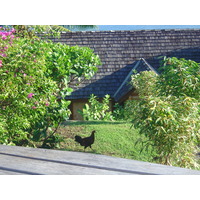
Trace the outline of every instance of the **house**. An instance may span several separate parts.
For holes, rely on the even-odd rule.
[[[61,38],[50,38],[55,42],[60,42],[72,46],[78,45],[79,46],[87,46],[94,50],[94,53],[98,54],[103,65],[98,66],[98,72],[89,80],[85,80],[78,85],[74,83],[70,84],[74,90],[70,96],[65,97],[73,102],[71,103],[72,119],[81,119],[81,117],[77,111],[77,110],[82,108],[87,101],[90,95],[94,94],[100,98],[104,97],[108,93],[111,97],[111,107],[117,102],[122,103],[128,99],[132,98],[133,99],[138,97],[133,87],[129,83],[133,69],[136,69],[137,71],[152,70],[156,73],[159,73],[158,69],[160,65],[160,62],[164,56],[190,59],[200,63],[200,29],[175,29],[169,30],[147,30],[125,31],[107,31],[71,32],[61,33]]]

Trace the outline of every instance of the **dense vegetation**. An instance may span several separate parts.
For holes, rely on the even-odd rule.
[[[99,57],[93,53],[91,49],[83,47],[70,47],[66,45],[38,38],[33,32],[23,30],[24,27],[19,26],[17,30],[0,28],[0,144],[17,145],[50,148],[56,148],[63,141],[65,145],[65,149],[72,150],[82,150],[74,142],[74,135],[80,127],[80,134],[85,134],[94,129],[98,130],[97,139],[95,143],[96,153],[111,155],[148,161],[152,161],[156,157],[158,162],[164,164],[199,169],[195,154],[199,150],[200,138],[200,67],[198,63],[190,60],[171,58],[164,59],[159,76],[152,72],[143,72],[132,76],[132,83],[139,95],[140,100],[127,101],[124,107],[118,104],[115,105],[115,109],[112,113],[109,108],[109,102],[110,96],[106,95],[100,103],[96,96],[92,95],[82,111],[80,111],[87,123],[83,124],[71,123],[67,124],[70,129],[70,133],[66,139],[62,141],[63,131],[67,128],[60,125],[65,121],[69,119],[70,112],[69,108],[70,102],[63,98],[73,90],[68,86],[72,79],[88,78],[92,77],[97,70],[96,65],[100,64]],[[90,123],[92,119],[99,123]],[[144,151],[139,155],[140,150]]]
[[[193,61],[189,60],[173,58],[168,58],[163,61],[162,74],[158,76],[152,72],[144,72],[134,75],[132,82],[139,94],[140,100],[131,104],[133,110],[132,121],[135,128],[139,128],[140,134],[144,134],[148,138],[145,145],[147,146],[153,146],[157,153],[160,155],[159,162],[165,164],[198,169],[199,167],[195,154],[197,154],[200,136],[200,123],[199,125],[200,117],[200,68],[199,64]]]
[[[68,86],[71,79],[82,77],[87,78],[91,77],[97,70],[96,65],[101,63],[98,56],[94,54],[92,50],[88,48],[78,47],[70,47],[66,45],[45,40],[43,40],[28,32],[23,34],[15,29],[7,30],[1,28],[0,33],[0,79],[1,83],[0,88],[0,143],[4,144],[30,146],[34,146],[34,142],[38,141],[42,141],[42,147],[52,146],[53,147],[57,140],[56,135],[56,131],[62,121],[68,119],[70,114],[69,106],[70,102],[64,100],[65,95],[73,90]]]
[[[110,100],[110,96],[106,94],[101,103],[97,98],[98,97],[93,94],[92,93],[89,99],[89,102],[85,104],[85,105],[82,110],[79,110],[79,112],[83,117],[84,120],[112,120],[113,118],[112,111],[111,113],[109,104]]]

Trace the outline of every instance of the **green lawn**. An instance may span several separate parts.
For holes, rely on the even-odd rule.
[[[142,147],[140,143],[135,146],[135,142],[139,139],[145,140],[145,137],[138,134],[138,131],[131,127],[131,123],[122,122],[90,121],[81,122],[79,121],[66,121],[61,127],[58,131],[64,138],[64,143],[61,144],[61,149],[72,151],[84,151],[84,148],[74,141],[74,136],[79,135],[85,137],[89,136],[92,130],[96,130],[95,141],[92,146],[93,150],[87,147],[86,152],[106,155],[118,157],[131,159],[143,161],[153,162],[153,158],[157,155],[149,150],[148,152],[144,150],[140,153]]]

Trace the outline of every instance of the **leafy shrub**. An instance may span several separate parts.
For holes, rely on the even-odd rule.
[[[124,114],[124,120],[129,121],[129,122],[133,120],[132,119],[134,114],[134,106],[137,102],[137,100],[127,100],[124,105],[124,112],[123,110]]]
[[[114,111],[113,109],[112,115],[115,120],[125,120],[126,119],[125,108],[124,110],[124,105],[119,105],[121,104],[117,103],[114,105]]]
[[[111,120],[113,119],[111,110],[110,112],[109,110],[110,110],[109,104],[110,100],[110,96],[109,95],[105,95],[105,96],[102,101],[103,102],[98,101],[97,97],[93,94],[92,94],[89,99],[89,104],[85,104],[85,105],[82,111],[79,110],[79,113],[83,116],[84,120]]]
[[[194,62],[196,61],[181,59],[176,58],[172,57],[174,58],[169,58],[163,61],[163,66],[161,67],[162,73],[158,81],[158,87],[160,91],[160,95],[172,95],[177,97],[182,96],[186,96],[198,99],[200,98],[200,70],[199,63]]]
[[[184,59],[170,58],[164,60],[163,71],[162,75],[158,76],[151,72],[143,72],[140,74],[134,75],[132,82],[139,94],[140,100],[135,102],[132,106],[133,114],[132,120],[135,127],[140,129],[140,134],[145,134],[148,139],[145,144],[145,147],[152,146],[155,148],[160,156],[159,161],[164,164],[170,165],[174,165],[182,167],[195,168],[199,167],[196,160],[195,154],[198,150],[197,145],[200,135],[200,129],[199,122],[200,118],[199,107],[200,104],[199,99],[199,75],[200,69],[199,65],[193,61],[188,61]]]
[[[5,32],[5,30],[1,32],[2,36],[0,43],[1,54],[0,57],[1,62],[0,75],[1,84],[0,89],[0,101],[1,113],[0,115],[3,119],[2,129],[0,135],[0,142],[4,144],[21,144],[21,141],[27,141],[29,134],[26,130],[31,127],[33,123],[39,121],[44,114],[45,114],[48,107],[53,107],[57,104],[56,97],[52,94],[56,92],[57,87],[55,82],[45,76],[46,69],[44,53],[46,49],[46,43],[43,43],[36,39],[31,40],[26,38],[21,38],[13,36],[14,30]],[[6,38],[2,37],[7,34]]]
[[[48,46],[52,51],[46,55],[46,65],[48,70],[46,76],[56,82],[58,89],[56,95],[59,99],[57,106],[52,108],[48,108],[48,112],[43,119],[43,123],[38,124],[32,128],[33,135],[37,138],[42,136],[47,138],[54,133],[56,133],[55,131],[62,121],[68,119],[70,114],[70,111],[68,107],[71,101],[65,101],[65,96],[70,94],[73,90],[69,86],[70,81],[76,78],[81,79],[79,78],[84,78],[88,79],[93,76],[97,69],[96,65],[100,63],[99,57],[94,54],[92,50],[86,47],[70,47],[64,44],[58,43],[53,43],[50,41],[48,41]],[[57,141],[56,137],[51,137],[55,139],[50,141]],[[43,147],[45,142],[47,140],[43,140]],[[53,127],[53,129],[49,129],[49,127]],[[50,134],[46,131],[50,130]]]
[[[63,120],[68,118],[70,114],[69,105],[71,101],[65,101],[64,98],[66,94],[71,92],[72,90],[68,85],[71,77],[75,78],[84,77],[88,78],[93,75],[96,70],[95,65],[100,63],[98,56],[94,55],[91,49],[80,47],[68,47],[67,45],[55,44],[50,41],[42,40],[32,35],[29,37],[21,37],[14,35],[15,31],[14,29],[10,30],[0,30],[0,79],[1,83],[0,88],[0,144],[6,144],[15,145],[34,146],[33,141],[41,142],[45,143],[51,136],[51,141],[57,143],[58,141],[58,137],[53,137],[58,127]]]

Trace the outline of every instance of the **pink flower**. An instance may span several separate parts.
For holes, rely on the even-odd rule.
[[[36,109],[37,107],[36,106],[32,106],[32,109]]]
[[[2,40],[6,40],[7,38],[4,34],[2,37]]]
[[[31,94],[28,94],[27,98],[29,98],[29,99],[33,97],[34,93],[29,93]]]
[[[0,54],[2,57],[6,57],[8,55],[1,53]]]
[[[3,66],[2,61],[1,59],[0,61],[0,67],[2,67]]]
[[[49,106],[49,103],[45,103],[46,106]]]
[[[13,29],[12,27],[11,32],[14,33],[15,31],[14,27]]]

